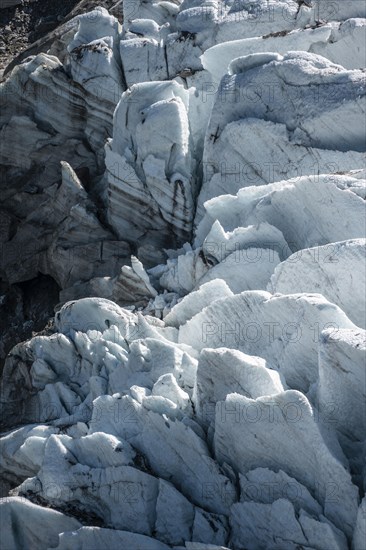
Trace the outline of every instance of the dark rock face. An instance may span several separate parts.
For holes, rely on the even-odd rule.
[[[51,44],[57,36],[61,36],[68,21],[77,15],[93,9],[97,5],[107,7],[117,17],[121,11],[117,6],[113,11],[113,5],[120,3],[112,0],[102,0],[96,3],[92,0],[65,0],[61,2],[55,2],[51,0],[1,0],[0,7],[0,73],[10,64],[5,73],[28,56],[47,49],[47,44]]]
[[[17,284],[9,285],[4,282],[0,283],[0,369],[1,372],[3,365],[6,356],[12,347],[19,342],[29,339],[34,333],[38,333],[44,329],[48,322],[50,323],[44,333],[51,333],[51,319],[54,314],[54,305],[58,302],[59,290],[59,286],[50,276],[40,275],[32,280]]]
[[[56,28],[64,20],[77,4],[77,0],[66,0],[61,3],[55,2],[48,0],[1,0],[0,9],[0,36],[2,37],[0,43],[0,70],[6,66],[10,61],[22,51],[26,49],[34,42],[42,38],[48,33]]]

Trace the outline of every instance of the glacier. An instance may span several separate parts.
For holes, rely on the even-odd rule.
[[[49,328],[13,346],[6,357],[0,382],[0,515],[4,550],[96,550],[107,548],[154,550],[366,550],[366,297],[365,44],[366,10],[364,0],[123,0],[109,11],[99,6],[70,20],[35,53],[13,66],[0,84],[1,278],[9,288],[37,278],[40,273],[53,279],[60,292]]]

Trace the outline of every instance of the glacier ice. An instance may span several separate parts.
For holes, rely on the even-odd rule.
[[[362,328],[366,328],[366,307],[364,290],[366,285],[366,242],[360,239],[332,243],[327,245],[301,250],[288,258],[276,268],[268,286],[272,292],[286,294],[291,293],[291,289],[303,292],[315,292],[320,288],[323,295],[332,302],[339,305],[356,325]],[[354,273],[357,273],[357,280],[354,280]],[[348,269],[352,264],[352,272]]]
[[[17,497],[9,497],[0,501],[1,516],[2,522],[2,543],[5,548],[18,548],[35,547],[46,550],[51,547],[55,547],[58,543],[58,537],[60,532],[77,530],[81,527],[81,523],[73,518],[51,509],[35,505],[27,500]]]
[[[366,233],[365,114],[365,0],[345,0],[341,2],[282,0],[126,0],[112,3],[124,13],[122,23],[101,6],[74,19],[38,53],[17,64],[0,85],[1,242],[1,275],[8,284],[25,282],[41,273],[52,276],[60,288],[60,300],[50,329],[16,345],[7,356],[1,379],[1,537],[6,549],[98,550],[106,547],[148,550],[297,550],[365,550],[366,429],[365,244]]]
[[[214,445],[218,463],[227,462],[238,471],[244,474],[255,467],[260,467],[283,470],[307,487],[316,497],[323,510],[325,516],[348,535],[352,533],[356,521],[358,501],[358,490],[352,483],[350,474],[341,462],[337,452],[330,447],[326,437],[322,433],[321,425],[317,421],[314,411],[304,395],[292,390],[269,396],[265,396],[254,399],[235,393],[229,394],[226,399],[216,404]],[[319,479],[312,476],[313,467],[319,472]],[[338,498],[333,495],[336,491]],[[305,443],[309,437],[309,444]]]
[[[270,366],[280,372],[291,387],[307,392],[311,384],[315,383],[318,377],[318,345],[321,332],[327,328],[336,333],[340,328],[351,329],[356,328],[342,310],[319,294],[272,295],[264,291],[245,291],[230,297],[217,299],[181,327],[179,331],[179,342],[191,345],[200,351],[207,347],[214,348],[225,347],[238,349],[250,355],[260,356],[267,360]]]
[[[318,388],[319,402],[328,403],[328,410],[323,411],[325,415],[335,428],[346,435],[351,439],[363,441],[366,428],[366,395],[364,382],[365,374],[366,331],[359,329],[344,329],[333,333],[327,330],[322,333],[319,351],[319,375]],[[338,369],[342,369],[342,377]]]

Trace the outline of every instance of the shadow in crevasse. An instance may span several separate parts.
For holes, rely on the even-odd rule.
[[[3,281],[0,281],[0,374],[4,365],[5,359],[10,350],[18,343],[30,339],[34,333],[42,333],[47,334],[52,333],[52,326],[55,306],[59,300],[59,287],[52,277],[40,274],[37,277],[31,280],[11,285]]]

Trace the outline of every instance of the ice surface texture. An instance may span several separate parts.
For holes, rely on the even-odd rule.
[[[123,1],[123,26],[102,7],[79,17],[48,51],[26,60],[1,85],[0,156],[6,178],[4,211],[2,272],[9,282],[25,281],[40,272],[53,276],[62,290],[52,335],[38,335],[18,345],[9,353],[1,381],[2,541],[7,549],[97,550],[107,548],[198,550],[334,550],[365,550],[366,349],[365,86],[365,5],[363,0],[297,2],[293,0],[234,2],[227,0]],[[22,250],[20,259],[11,252]]]

